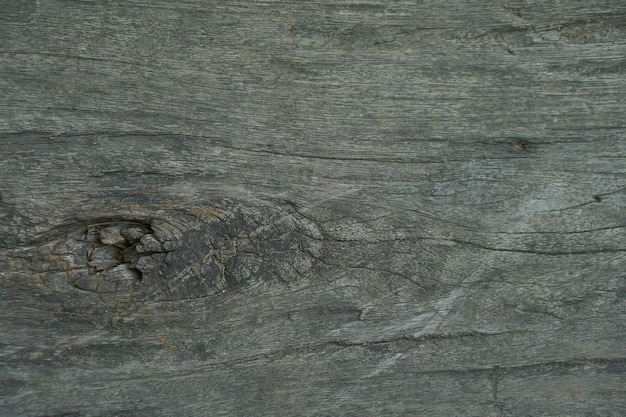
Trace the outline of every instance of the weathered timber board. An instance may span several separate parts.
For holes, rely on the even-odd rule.
[[[0,5],[0,416],[252,416],[515,415],[626,416],[626,4],[622,1],[325,1],[321,2],[227,1],[107,1],[1,0]]]

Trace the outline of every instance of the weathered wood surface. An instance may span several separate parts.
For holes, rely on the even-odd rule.
[[[317,2],[187,1],[183,2],[6,0],[0,2],[0,415],[10,416],[405,415],[626,415],[626,209],[626,3],[620,0],[506,1]]]

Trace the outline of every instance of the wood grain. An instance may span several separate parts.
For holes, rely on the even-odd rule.
[[[23,0],[0,3],[0,414],[10,416],[82,416],[331,415],[620,416],[626,414],[626,163],[626,4],[617,0],[590,1],[324,1],[316,3],[188,0],[181,2]]]

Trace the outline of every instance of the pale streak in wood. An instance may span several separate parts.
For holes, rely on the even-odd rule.
[[[0,357],[0,415],[140,416],[193,415],[626,415],[625,339],[626,203],[626,5],[621,0],[540,2],[532,1],[314,2],[112,2],[0,1]],[[68,285],[55,258],[35,248],[61,239],[89,219],[159,219],[173,222],[182,231],[188,225],[173,213],[210,213],[221,204],[239,204],[244,211],[283,212],[313,226],[297,229],[295,220],[269,222],[277,245],[308,238],[316,244],[305,269],[280,282],[271,268],[239,287],[191,301],[159,301],[80,291]],[[272,264],[271,252],[261,252],[257,261]],[[284,247],[276,255],[295,253],[304,249]]]

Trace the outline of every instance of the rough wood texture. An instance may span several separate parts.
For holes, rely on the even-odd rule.
[[[504,1],[289,2],[259,1],[115,1],[2,0],[0,14],[0,414],[8,416],[198,416],[569,415],[626,415],[626,104],[626,4],[622,0]]]

